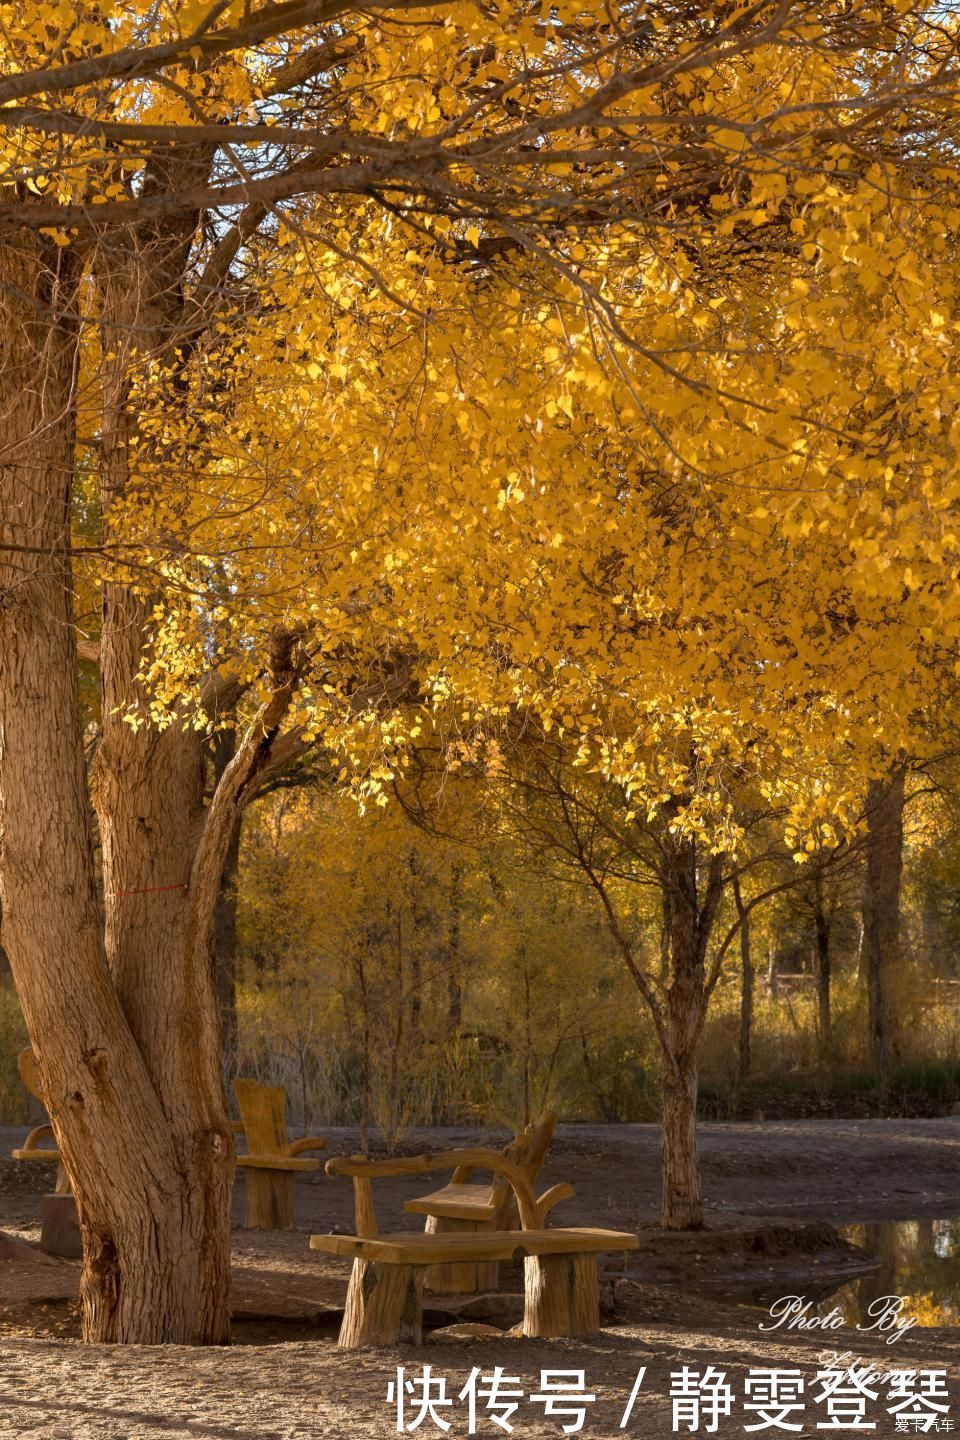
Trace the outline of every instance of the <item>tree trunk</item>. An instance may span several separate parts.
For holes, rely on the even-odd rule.
[[[401,1094],[400,1060],[404,1042],[404,967],[402,917],[399,913],[396,920],[394,1007],[389,1066],[389,1080],[387,1102],[386,1140],[389,1153],[393,1154],[399,1135],[402,1111]]]
[[[707,1007],[705,967],[706,950],[721,891],[721,869],[717,856],[709,859],[702,903],[699,892],[696,842],[691,839],[666,840],[663,882],[670,892],[671,926],[670,984],[667,994],[662,1041],[666,1064],[663,1084],[661,1226],[670,1230],[702,1228],[703,1208],[696,1134],[698,1077],[697,1047]]]
[[[831,985],[830,923],[823,904],[822,880],[819,874],[815,880],[814,901],[814,920],[816,943],[816,974],[818,1040],[821,1063],[829,1059],[832,1048]]]
[[[225,1341],[228,1333],[229,1221],[234,1139],[226,1117],[212,953],[216,897],[239,814],[265,764],[299,678],[293,638],[278,630],[269,658],[275,685],[203,811],[201,738],[191,723],[155,728],[148,714],[152,696],[139,677],[146,641],[155,623],[154,600],[119,566],[102,580],[102,730],[93,785],[103,855],[103,914],[98,901],[79,703],[69,552],[79,331],[73,302],[83,259],[24,228],[0,253],[0,463],[2,478],[0,577],[0,888],[5,943],[35,1053],[43,1095],[77,1198],[85,1250],[81,1290],[87,1339],[191,1343]],[[138,434],[134,382],[138,369],[153,388],[174,376],[191,347],[183,342],[184,282],[198,216],[180,209],[159,223],[116,228],[99,238],[91,263],[101,322],[103,411],[99,423],[98,467],[104,555],[123,553],[122,516],[132,503],[149,520],[149,500],[167,482],[165,526],[182,495],[182,457],[153,453],[152,442]],[[208,173],[213,152],[197,146],[180,152],[157,151],[143,185],[157,191],[195,183]]]
[[[700,1229],[703,1224],[703,1203],[696,1132],[697,1112],[698,1072],[695,1057],[688,1056],[677,1063],[677,1074],[668,1068],[662,1085],[661,1206],[661,1224],[664,1229],[677,1230]]]
[[[738,1079],[742,1086],[750,1077],[752,1059],[751,1055],[754,1001],[754,970],[752,958],[750,920],[750,912],[743,902],[739,882],[734,879],[733,892],[740,921],[741,987],[739,1024]]]
[[[447,1026],[449,1038],[455,1041],[459,1036],[462,1026],[463,997],[462,990],[461,916],[463,868],[459,861],[454,861],[451,868],[448,899],[447,976]]]
[[[185,1266],[208,1275],[207,1285],[221,1296],[217,1328],[196,1338],[215,1341],[226,1340],[230,1245],[229,1215],[233,1173],[233,1147],[223,1083],[218,1005],[212,961],[212,921],[221,880],[223,855],[202,877],[195,868],[205,820],[202,802],[202,755],[199,736],[175,724],[163,731],[123,724],[123,715],[138,690],[137,673],[144,621],[141,601],[116,587],[109,587],[100,651],[105,703],[103,735],[97,758],[94,791],[102,844],[106,952],[117,995],[157,1093],[176,1158],[175,1174],[166,1186],[184,1211],[179,1247]],[[198,903],[209,907],[210,937],[197,933],[193,910]]]
[[[666,984],[668,980],[670,971],[672,924],[672,904],[671,895],[668,889],[664,889],[661,893],[661,920],[659,950],[659,980],[661,984]]]
[[[530,1123],[531,1097],[531,1071],[532,1025],[530,973],[524,953],[523,960],[524,1002],[524,1019],[522,1065],[522,1122],[523,1128]]]
[[[116,992],[159,1099],[175,1157],[175,1178],[169,1187],[183,1213],[180,1244],[181,1264],[204,1277],[204,1286],[217,1298],[211,1326],[198,1325],[196,1339],[217,1342],[227,1339],[233,1149],[221,1068],[221,1035],[212,955],[214,911],[237,810],[230,811],[228,829],[206,834],[203,788],[203,739],[186,715],[159,729],[149,720],[152,696],[140,676],[156,605],[163,600],[134,589],[122,571],[103,580],[100,652],[103,732],[93,772],[93,794],[102,845],[105,949]],[[105,542],[123,539],[114,516],[165,473],[149,442],[140,443],[133,381],[147,358],[171,360],[183,304],[180,280],[195,221],[186,215],[158,234],[148,229],[117,234],[96,270],[102,319],[104,396],[99,468],[102,530]],[[176,1268],[167,1262],[168,1283],[177,1284]],[[126,723],[134,710],[140,723]]]
[[[241,829],[239,823],[234,830],[228,851],[216,905],[214,925],[214,959],[221,1024],[224,1074],[235,1073],[238,1047],[237,992],[237,959],[238,939],[237,916],[237,887],[239,864]]]
[[[948,972],[944,964],[945,957],[949,952],[942,939],[941,918],[935,898],[930,894],[923,899],[921,914],[922,953],[927,964],[935,975],[943,978]],[[2,960],[0,960],[0,971],[2,971]]]
[[[899,1038],[895,997],[893,990],[898,970],[905,772],[898,766],[887,779],[870,783],[867,805],[866,878],[863,902],[863,960],[867,981],[869,1031],[872,1061],[883,1091],[888,1086],[891,1070],[899,1058]]]
[[[356,967],[362,1011],[362,1053],[361,1104],[359,1120],[359,1131],[361,1150],[364,1155],[369,1155],[369,1134],[371,1118],[372,1015],[364,956],[369,942],[369,929],[356,956]]]
[[[20,237],[19,249],[0,252],[3,363],[0,367],[0,412],[4,416],[2,488],[0,575],[0,877],[4,940],[35,1053],[43,1097],[76,1194],[84,1243],[81,1289],[85,1338],[93,1340],[192,1343],[227,1339],[227,1256],[219,1214],[228,1210],[233,1140],[221,1116],[180,1105],[151,1069],[152,1060],[175,1091],[189,1092],[192,1068],[177,1061],[189,1056],[194,1033],[191,995],[172,1026],[147,1024],[149,997],[135,994],[136,961],[124,959],[117,986],[111,971],[97,893],[79,707],[69,551],[77,334],[72,316],[71,253]],[[138,896],[133,923],[116,893],[118,866],[110,873],[111,943],[150,924],[149,901]],[[168,954],[154,956],[152,995],[162,1001],[174,966]],[[169,932],[159,916],[158,950]]]
[[[234,1071],[237,1053],[237,887],[241,834],[239,822],[234,828],[228,850],[216,906],[214,921],[214,959],[222,1036],[222,1049],[225,1077]],[[227,766],[236,753],[237,735],[234,727],[216,732],[213,738],[214,782],[219,783]]]

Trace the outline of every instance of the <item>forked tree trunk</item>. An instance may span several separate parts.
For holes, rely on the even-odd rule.
[[[223,1341],[228,1335],[226,1227],[233,1138],[217,1105],[190,1095],[198,1061],[189,1059],[195,1029],[193,988],[172,1012],[163,993],[177,967],[178,953],[154,954],[148,986],[138,995],[136,944],[111,976],[96,885],[78,697],[69,548],[77,336],[72,318],[71,253],[23,239],[18,249],[0,251],[2,470],[0,581],[0,875],[4,938],[36,1057],[43,1096],[77,1196],[84,1246],[81,1288],[86,1339],[117,1341]],[[151,915],[149,898],[113,895],[110,941],[137,936],[142,949],[156,918],[158,951],[171,940],[170,913]],[[142,828],[164,808],[156,793]],[[159,1023],[150,1024],[152,999],[159,1009]]]
[[[138,677],[155,601],[120,572],[104,579],[100,656],[103,725],[93,784],[103,855],[103,915],[98,901],[77,689],[69,550],[78,336],[72,293],[80,280],[76,251],[41,240],[25,227],[0,253],[0,461],[2,472],[0,579],[0,875],[3,934],[38,1064],[41,1087],[78,1201],[84,1244],[84,1332],[87,1339],[141,1342],[221,1343],[228,1335],[229,1223],[234,1141],[226,1116],[212,952],[216,898],[242,807],[271,757],[271,747],[299,680],[294,637],[278,630],[268,660],[274,683],[204,811],[200,738],[190,725],[154,729],[143,714],[151,702]],[[181,208],[162,221],[103,231],[92,254],[103,339],[98,465],[104,543],[124,539],[114,513],[147,504],[157,477],[130,464],[150,465],[150,442],[140,445],[131,381],[136,368],[157,363],[149,383],[173,376],[191,349],[184,328],[184,282],[199,217]],[[155,152],[143,188],[174,191],[204,180],[213,157],[209,146]],[[239,227],[225,239],[227,253],[242,238]],[[167,497],[176,513],[182,476]],[[140,710],[137,727],[125,723],[132,705]]]
[[[867,802],[866,877],[863,904],[863,963],[866,970],[871,1058],[883,1089],[889,1084],[890,1072],[899,1059],[900,1044],[894,988],[898,971],[905,773],[899,766],[886,780],[871,782]]]
[[[197,863],[205,828],[202,738],[193,727],[175,722],[160,731],[148,722],[150,698],[139,677],[156,601],[119,573],[103,583],[101,641],[102,733],[92,781],[102,847],[106,951],[115,989],[162,1106],[177,1161],[173,1192],[186,1214],[181,1239],[182,1265],[195,1269],[217,1301],[215,1315],[198,1320],[193,1338],[216,1343],[227,1338],[233,1145],[223,1085],[219,1015],[211,958],[213,917],[228,841],[218,850],[217,863],[200,875]],[[147,227],[115,233],[93,267],[99,290],[103,351],[103,406],[99,474],[103,539],[122,541],[114,514],[139,501],[150,474],[131,473],[131,456],[150,464],[150,445],[138,444],[136,404],[130,400],[134,373],[149,359],[167,363],[182,314],[182,273],[195,219],[184,215],[160,232]],[[168,1259],[166,1284],[182,1284]],[[135,705],[143,722],[133,727],[126,720]]]
[[[217,998],[209,945],[195,931],[192,905],[200,900],[199,888],[212,887],[211,920],[220,886],[220,873],[199,878],[194,869],[203,822],[201,754],[197,735],[175,726],[159,733],[147,726],[136,732],[121,720],[135,688],[136,647],[142,635],[140,606],[127,595],[122,606],[123,621],[114,613],[103,628],[101,665],[104,683],[104,721],[94,791],[102,844],[106,951],[116,993],[160,1100],[175,1156],[175,1169],[164,1185],[184,1213],[177,1247],[183,1266],[206,1277],[204,1283],[219,1301],[214,1325],[199,1324],[191,1338],[214,1343],[228,1338],[229,1219],[233,1166],[233,1145],[223,1085]],[[169,1257],[160,1260],[162,1288],[182,1284]]]

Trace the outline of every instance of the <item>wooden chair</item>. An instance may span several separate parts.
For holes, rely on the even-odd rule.
[[[24,1162],[39,1161],[58,1164],[55,1193],[65,1195],[70,1193],[70,1183],[58,1152],[52,1127],[48,1122],[34,1128],[26,1138],[23,1146],[11,1152],[13,1159]],[[28,1092],[43,1104],[43,1099],[40,1090],[33,1050],[28,1047],[18,1054],[18,1068],[21,1080]],[[41,1140],[53,1141],[52,1145],[40,1145]]]
[[[327,1141],[315,1136],[290,1142],[287,1135],[285,1091],[280,1087],[267,1086],[253,1080],[237,1079],[231,1084],[243,1120],[233,1128],[245,1132],[248,1153],[237,1155],[237,1165],[245,1170],[246,1198],[246,1225],[250,1228],[275,1229],[293,1227],[293,1184],[295,1173],[319,1171],[321,1161],[303,1157],[303,1152],[323,1150]]]
[[[537,1198],[531,1182],[520,1168],[497,1151],[478,1149],[376,1162],[361,1157],[331,1159],[325,1167],[329,1176],[350,1175],[354,1185],[356,1235],[313,1235],[310,1249],[351,1258],[353,1262],[339,1344],[341,1348],[421,1342],[424,1280],[428,1272],[442,1264],[491,1263],[523,1256],[525,1277],[523,1335],[548,1338],[594,1334],[599,1328],[599,1287],[597,1257],[600,1252],[638,1249],[637,1235],[585,1227],[548,1229],[543,1226],[561,1185]],[[373,1200],[372,1179],[380,1177],[423,1174],[442,1169],[488,1169],[511,1190],[519,1221],[519,1229],[460,1233],[412,1232],[379,1235]]]
[[[503,1174],[495,1174],[492,1184],[471,1183],[472,1167],[462,1166],[455,1170],[450,1183],[438,1191],[405,1203],[406,1212],[426,1215],[426,1233],[461,1233],[516,1230],[520,1224],[514,1190]],[[535,1184],[557,1123],[556,1113],[547,1111],[518,1133],[501,1154],[522,1172],[531,1185]],[[454,1294],[497,1289],[500,1269],[496,1261],[479,1264],[453,1264],[437,1266],[428,1273],[425,1284],[427,1290],[435,1293]],[[569,1184],[559,1184],[545,1193],[549,1201],[544,1214],[560,1201],[576,1194]]]

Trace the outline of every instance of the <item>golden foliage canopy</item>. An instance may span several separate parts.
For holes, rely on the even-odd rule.
[[[572,763],[618,779],[645,818],[671,800],[678,824],[734,846],[744,789],[783,811],[798,846],[833,840],[856,811],[862,778],[921,740],[931,712],[949,698],[958,666],[957,291],[956,16],[915,4],[395,4],[360,12],[330,0],[284,4],[3,5],[0,230],[38,232],[109,277],[119,247],[168,258],[173,235],[183,303],[161,349],[100,322],[96,287],[77,291],[86,334],[80,402],[83,470],[94,487],[105,376],[122,351],[133,479],[87,546],[90,584],[117,572],[154,595],[154,631],[145,664],[153,720],[191,711],[205,724],[203,678],[213,666],[255,687],[279,624],[303,649],[295,727],[337,750],[361,794],[375,798],[428,725],[440,729],[452,765],[479,758],[495,772],[519,719],[565,740]],[[383,671],[403,674],[418,704],[375,712],[349,696]]]

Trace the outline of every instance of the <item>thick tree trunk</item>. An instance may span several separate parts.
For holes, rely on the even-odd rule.
[[[661,920],[659,950],[659,980],[661,984],[666,984],[669,979],[671,955],[672,917],[672,901],[669,889],[664,889],[661,893]]]
[[[200,732],[177,717],[163,730],[150,723],[151,696],[140,677],[157,599],[135,588],[121,572],[103,583],[101,640],[102,736],[94,767],[93,793],[102,847],[105,949],[116,992],[157,1093],[175,1155],[175,1176],[167,1185],[182,1211],[180,1244],[185,1268],[194,1271],[217,1300],[211,1326],[199,1325],[194,1338],[216,1342],[227,1339],[233,1146],[222,1077],[219,1015],[211,956],[213,915],[230,835],[219,845],[216,862],[198,871],[197,858],[206,823],[203,800],[203,744]],[[118,233],[98,268],[104,344],[104,404],[100,456],[101,516],[105,541],[113,538],[119,513],[150,484],[151,448],[138,443],[136,408],[130,394],[137,371],[148,359],[167,360],[182,312],[180,277],[193,225],[186,217],[161,234],[147,230]],[[180,1284],[175,1267],[167,1265],[168,1284]],[[140,723],[127,723],[133,709]]]
[[[898,970],[905,775],[903,768],[896,768],[888,779],[871,783],[867,803],[866,877],[863,904],[863,963],[866,970],[871,1058],[883,1089],[889,1084],[890,1072],[899,1059],[899,1038],[895,995],[893,991]]]
[[[222,1052],[225,1076],[235,1072],[238,1045],[237,994],[237,953],[238,949],[237,888],[239,865],[241,830],[239,823],[235,829],[228,851],[216,905],[214,925],[214,960],[222,1036]]]
[[[191,724],[154,728],[140,669],[156,603],[122,569],[104,579],[100,660],[104,705],[93,787],[103,854],[103,916],[98,903],[77,691],[69,555],[77,333],[72,306],[76,251],[36,239],[26,229],[0,253],[0,452],[4,552],[0,552],[0,859],[4,934],[38,1066],[44,1098],[77,1196],[86,1253],[82,1285],[85,1335],[98,1340],[216,1342],[227,1339],[232,1132],[227,1122],[212,955],[216,896],[243,805],[264,765],[299,678],[292,638],[279,630],[268,661],[276,682],[204,812],[200,737]],[[182,493],[182,459],[155,453],[137,432],[137,402],[130,397],[138,368],[153,388],[173,377],[191,348],[184,334],[184,281],[198,216],[179,210],[159,224],[115,229],[99,237],[92,267],[101,311],[103,404],[98,449],[103,545],[123,540],[122,516],[132,504],[146,519],[165,466],[175,471],[161,524],[176,516]],[[209,146],[157,152],[147,167],[144,189],[160,191],[198,182],[210,169]]]
[[[237,1051],[237,880],[239,865],[241,826],[239,822],[234,828],[229,844],[214,917],[214,959],[221,1024],[224,1071],[226,1077],[234,1070]],[[237,730],[230,728],[216,732],[213,738],[214,778],[217,784],[237,751]]]
[[[70,496],[74,461],[73,393],[77,344],[66,272],[70,254],[24,240],[19,251],[2,253],[0,407],[3,416],[0,534],[7,549],[0,556],[0,875],[4,938],[35,1053],[43,1096],[76,1193],[84,1243],[81,1289],[86,1339],[145,1343],[219,1341],[227,1338],[227,1260],[218,1213],[229,1199],[232,1137],[213,1106],[202,1117],[176,1097],[190,1090],[192,1066],[180,1067],[195,1032],[189,1003],[170,1024],[149,1025],[149,993],[162,1000],[172,956],[154,954],[146,998],[135,993],[136,959],[124,956],[114,984],[98,902],[79,710],[69,551]],[[110,868],[109,939],[114,950],[120,935],[135,937],[141,948],[151,920],[148,896],[135,901],[136,922],[127,917],[115,891],[127,859]],[[164,945],[170,934],[169,913],[158,915],[158,946]],[[163,807],[158,803],[144,814],[143,830]],[[104,842],[117,850],[115,831]]]
[[[203,822],[200,753],[195,737],[175,727],[160,733],[146,728],[139,732],[115,723],[106,723],[99,753],[95,799],[99,818],[103,858],[106,951],[117,994],[159,1098],[175,1157],[175,1170],[165,1186],[181,1210],[179,1247],[185,1268],[205,1276],[204,1285],[219,1297],[216,1325],[209,1333],[202,1329],[193,1338],[216,1342],[226,1340],[230,1252],[230,1203],[233,1174],[233,1146],[223,1086],[219,1021],[210,950],[193,931],[190,885],[212,887],[212,911],[221,876],[194,876],[195,842]],[[119,710],[126,659],[133,659],[124,639],[120,665],[111,645],[119,636],[112,623],[103,630],[104,697],[115,695]],[[125,608],[130,632],[138,628],[130,607]],[[168,1266],[163,1284],[180,1283]]]

